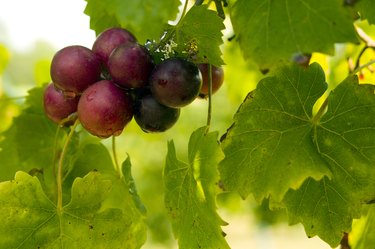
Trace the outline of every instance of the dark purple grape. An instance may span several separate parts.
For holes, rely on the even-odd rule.
[[[224,79],[224,72],[222,68],[211,65],[211,69],[212,89],[212,94],[216,93],[221,86],[222,86]],[[209,64],[198,64],[198,67],[201,73],[202,77],[202,86],[200,92],[200,96],[204,98],[205,97],[209,94]]]
[[[78,117],[83,127],[92,134],[102,138],[106,138],[115,135],[120,135],[125,126],[129,123],[133,115],[133,103],[130,97],[121,89],[116,86],[113,82],[106,80],[102,80],[87,88],[83,93],[78,104]]]
[[[46,114],[49,119],[58,124],[60,124],[62,120],[66,118],[73,113],[77,111],[77,107],[79,98],[77,97],[69,98],[65,97],[62,91],[54,87],[53,83],[50,83],[46,88],[44,92],[44,109]]]
[[[115,48],[122,44],[134,43],[138,42],[137,41],[135,37],[132,33],[125,29],[119,28],[109,28],[101,33],[96,39],[93,45],[92,50],[93,52],[99,56],[103,64],[106,65],[108,64],[108,60],[110,55]]]
[[[198,67],[194,64],[184,59],[178,58],[170,58],[159,64],[152,73],[150,79],[150,88],[155,99],[162,104],[170,107],[177,108],[185,106],[191,103],[199,94],[201,87],[201,76]]]
[[[89,49],[85,47],[77,45],[66,47],[58,51],[54,56],[52,60],[50,71],[51,76],[52,80],[57,87],[67,92],[72,92],[76,94],[80,93],[84,90],[90,85],[96,82],[100,79],[101,70],[101,66],[99,58]]]
[[[170,128],[175,124],[179,117],[180,113],[180,109],[168,107],[161,104],[157,102],[151,94],[140,97],[137,101],[134,116],[135,120],[142,130],[146,132],[163,132]]]
[[[150,73],[154,67],[151,56],[146,48],[138,44],[123,44],[116,48],[112,53],[109,58],[108,65],[109,72],[115,82],[121,86],[128,88],[138,88],[142,87],[146,85]]]

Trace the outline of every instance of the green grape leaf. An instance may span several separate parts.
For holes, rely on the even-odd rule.
[[[102,204],[111,193],[112,185],[111,181],[103,179],[99,173],[95,172],[90,173],[83,178],[77,178],[72,187],[71,201],[59,211],[54,204],[45,195],[38,179],[23,172],[17,172],[14,180],[0,183],[0,205],[2,224],[0,228],[0,248],[7,248],[121,248],[139,248],[144,241],[137,240],[139,231],[133,228],[142,221],[137,217],[130,217],[122,209],[114,208],[102,208]]]
[[[60,136],[56,137],[57,127],[54,123],[49,120],[44,113],[43,106],[43,92],[44,88],[35,88],[30,90],[25,102],[25,107],[22,112],[18,117],[14,118],[12,126],[2,134],[4,138],[0,143],[0,181],[12,179],[16,171],[20,170],[28,172],[34,169],[41,169],[47,166],[51,166],[53,162],[53,157],[55,154],[55,148],[61,147],[62,139],[64,136],[65,132],[60,132]]]
[[[361,204],[369,202],[375,199],[375,166],[375,98],[373,85],[359,85],[357,76],[350,76],[343,82],[329,95],[327,112],[317,124],[315,130],[315,138],[317,150],[328,164],[332,174],[332,180],[325,178],[318,182],[308,179],[300,189],[290,191],[285,197],[285,203],[292,223],[301,222],[304,226],[309,236],[318,235],[333,247],[338,245],[344,232],[350,232],[352,219],[360,217]]]
[[[285,1],[253,0],[254,1],[242,0],[238,0],[231,7],[231,19],[235,33],[245,57],[253,59],[263,70],[274,66],[281,62],[291,60],[293,55],[297,53],[305,53],[320,52],[330,54],[334,54],[334,44],[345,42],[358,42],[350,15],[342,5],[342,0],[333,0],[329,1],[323,0]]]
[[[139,195],[138,194],[134,179],[133,178],[131,172],[131,163],[129,155],[126,160],[123,162],[122,167],[122,172],[124,179],[125,182],[129,192],[130,193],[135,204],[135,205],[142,214],[146,214],[146,209],[141,200]]]
[[[175,235],[178,240],[179,248],[182,249],[186,248],[190,249],[201,248],[219,248],[223,249],[229,247],[222,234],[221,226],[225,224],[216,212],[215,195],[215,189],[218,178],[216,167],[217,163],[224,157],[217,141],[218,133],[216,132],[205,134],[206,126],[195,131],[190,138],[188,150],[188,164],[177,159],[175,147],[173,141],[168,142],[168,151],[164,173],[164,179],[166,191],[165,198],[165,202]]]
[[[302,223],[309,238],[317,235],[333,247],[338,245],[343,236],[343,232],[350,232],[353,217],[354,218],[359,218],[360,203],[356,203],[355,200],[349,199],[351,194],[347,192],[345,183],[331,181],[325,177],[318,182],[310,178],[297,190],[292,190],[286,194],[284,201],[288,215],[290,224]]]
[[[361,205],[375,199],[375,130],[375,85],[359,85],[357,76],[350,76],[333,90],[321,108],[329,107],[321,118],[322,111],[312,116],[312,107],[325,90],[324,75],[318,64],[312,64],[308,69],[292,66],[283,68],[273,76],[260,81],[256,89],[244,102],[234,118],[234,123],[227,133],[222,144],[226,158],[218,165],[225,188],[236,190],[245,198],[251,192],[259,202],[269,196],[277,202],[281,202],[286,207],[291,225],[298,222],[303,224],[309,237],[317,235],[333,247],[338,245],[344,232],[350,232],[352,220],[360,217]]]
[[[222,31],[225,27],[222,20],[215,11],[207,9],[207,6],[203,5],[201,6],[193,6],[183,18],[176,28],[176,41],[177,45],[182,47],[190,53],[194,53],[196,56],[195,60],[212,64],[216,66],[220,66],[224,64],[221,55],[220,45],[223,44],[221,29]]]
[[[230,190],[237,190],[244,199],[251,192],[259,202],[270,195],[277,201],[281,201],[289,188],[298,188],[306,178],[311,176],[319,180],[325,175],[330,175],[330,171],[316,149],[312,138],[313,134],[312,111],[313,106],[319,97],[323,94],[327,87],[325,80],[324,73],[318,64],[312,64],[307,70],[297,66],[285,67],[273,77],[265,78],[258,83],[256,90],[249,94],[234,117],[234,123],[227,133],[222,145],[226,158],[220,163],[219,168],[224,187]]]
[[[146,0],[139,1],[125,0],[113,0],[109,1],[93,0],[86,0],[87,4],[84,13],[90,16],[90,26],[98,34],[108,27],[120,26],[129,30],[137,37],[139,41],[144,42],[148,39],[158,39],[162,33],[165,24],[170,20],[174,20],[178,12],[178,8],[180,4],[180,0],[166,0],[162,1]]]
[[[372,231],[375,231],[375,205],[371,205],[369,208],[367,215],[359,220],[355,225],[353,230],[350,234],[350,240],[352,247],[352,249],[367,249],[375,246],[375,233]]]
[[[375,24],[375,6],[374,1],[370,0],[361,0],[356,3],[356,6],[360,13],[362,19],[367,19],[370,24]]]

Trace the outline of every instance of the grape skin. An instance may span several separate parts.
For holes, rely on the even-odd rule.
[[[151,94],[143,96],[138,99],[134,116],[135,120],[144,132],[163,132],[171,128],[177,121],[179,117],[180,113],[180,109],[176,108],[171,108],[163,105],[157,102]]]
[[[100,79],[101,70],[101,66],[99,58],[89,49],[85,47],[77,45],[73,45],[64,48],[58,51],[54,56],[52,60],[51,65],[50,72],[52,80],[56,86],[66,92],[71,92],[78,95],[89,86]]]
[[[157,66],[150,77],[150,88],[153,95],[158,102],[164,105],[175,108],[183,107],[193,102],[200,92],[202,82],[201,81],[201,76],[198,67],[193,63],[181,58],[168,58]]]
[[[77,107],[79,98],[78,97],[70,98],[66,98],[63,93],[63,92],[55,88],[53,83],[51,83],[45,88],[43,100],[44,110],[48,118],[54,122],[58,124],[64,119],[73,113],[77,111]]]
[[[98,55],[104,65],[107,66],[109,57],[115,48],[122,44],[136,43],[138,41],[132,33],[125,29],[119,28],[110,28],[106,30],[99,34],[94,43],[92,49],[93,52]]]
[[[216,93],[219,90],[223,83],[224,79],[224,72],[222,68],[211,65],[211,70],[212,90],[212,94]],[[198,64],[198,67],[201,73],[202,77],[202,87],[200,91],[200,96],[204,97],[208,95],[209,93],[209,64],[203,63],[205,64]]]
[[[83,127],[93,135],[103,138],[107,138],[113,135],[120,135],[125,126],[131,121],[133,114],[133,104],[132,100],[123,90],[119,88],[112,82],[108,80],[102,80],[87,88],[83,93],[78,104],[78,117]]]
[[[146,48],[138,44],[122,44],[113,51],[109,58],[108,65],[109,72],[115,82],[121,86],[127,88],[138,88],[146,86],[148,79],[148,77],[154,67],[151,56]]]

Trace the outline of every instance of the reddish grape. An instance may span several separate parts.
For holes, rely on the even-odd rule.
[[[66,118],[73,113],[77,111],[77,107],[79,98],[78,97],[70,98],[66,98],[61,90],[56,89],[52,83],[45,88],[44,94],[44,109],[47,116],[50,119],[54,122],[60,124],[61,121]]]
[[[222,68],[211,65],[211,69],[212,89],[212,94],[216,93],[221,86],[222,86],[224,79],[224,72]],[[201,73],[202,77],[202,87],[200,91],[200,96],[204,97],[208,95],[209,93],[209,64],[198,64],[198,67]]]
[[[145,86],[147,82],[149,75],[153,68],[153,64],[151,56],[146,48],[138,44],[123,44],[116,48],[112,53],[109,58],[108,65],[109,72],[115,82],[124,87],[129,88],[139,88]]]
[[[51,66],[50,71],[52,80],[57,87],[67,92],[72,92],[76,94],[80,93],[89,86],[100,79],[101,69],[100,61],[98,57],[89,49],[85,47],[77,45],[66,47],[58,51],[53,57]]]
[[[159,64],[152,73],[150,80],[150,88],[155,99],[162,104],[170,107],[177,108],[185,106],[189,104],[198,96],[201,86],[201,76],[198,67],[194,64],[184,59],[178,58],[170,58]]]
[[[115,135],[120,135],[125,126],[129,123],[133,115],[133,104],[131,98],[121,89],[116,86],[113,82],[106,80],[102,80],[87,88],[83,93],[78,104],[78,117],[83,127],[92,134],[102,138],[106,138]]]
[[[107,65],[109,57],[113,50],[121,44],[136,43],[137,41],[135,37],[132,33],[125,29],[119,28],[109,28],[101,33],[96,39],[94,43],[92,48],[93,52],[99,56],[104,65]]]
[[[161,104],[157,102],[151,94],[140,97],[137,101],[135,112],[134,116],[135,120],[142,130],[146,132],[161,132],[165,131],[170,128],[175,124],[179,117],[180,113],[180,109],[168,107]]]

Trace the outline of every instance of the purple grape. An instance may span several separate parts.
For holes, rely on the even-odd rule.
[[[101,66],[99,58],[89,49],[85,47],[77,45],[66,47],[58,51],[54,56],[52,60],[50,71],[51,76],[52,80],[56,86],[66,92],[72,92],[75,94],[80,94],[84,90],[90,85],[96,82],[100,79],[101,70]]]
[[[216,93],[221,86],[222,86],[224,79],[224,72],[222,68],[211,65],[211,69],[212,89],[212,94]],[[200,92],[200,96],[202,97],[206,97],[209,93],[209,64],[198,64],[198,67],[201,73],[202,77],[202,86]]]
[[[180,109],[168,107],[161,104],[156,101],[151,94],[140,97],[137,101],[134,117],[136,122],[140,126],[143,131],[148,132],[161,132],[165,131],[170,128],[175,124],[179,117],[180,113]]]
[[[131,98],[121,89],[116,86],[113,82],[106,80],[102,80],[87,88],[83,93],[78,104],[78,117],[83,127],[92,134],[102,138],[106,138],[115,135],[120,135],[125,126],[131,121],[133,114],[133,104]]]
[[[152,73],[150,79],[150,88],[155,99],[162,104],[170,107],[177,108],[185,106],[191,103],[198,95],[200,91],[202,82],[198,67],[193,63],[181,58],[170,58],[159,64]]]
[[[123,44],[116,48],[112,53],[109,58],[108,65],[109,72],[115,82],[121,86],[128,88],[137,88],[144,87],[147,83],[149,75],[154,67],[151,56],[146,48],[138,44]]]
[[[119,28],[109,28],[101,33],[96,39],[93,45],[92,50],[93,52],[99,56],[103,64],[107,66],[109,57],[113,50],[117,47],[122,44],[136,43],[137,41],[135,37],[132,33],[125,29]]]
[[[55,88],[52,82],[45,88],[43,102],[44,100],[44,109],[46,114],[49,119],[58,124],[60,124],[62,120],[66,118],[73,113],[77,111],[77,107],[79,98],[78,97],[70,98],[65,97],[62,91]]]

